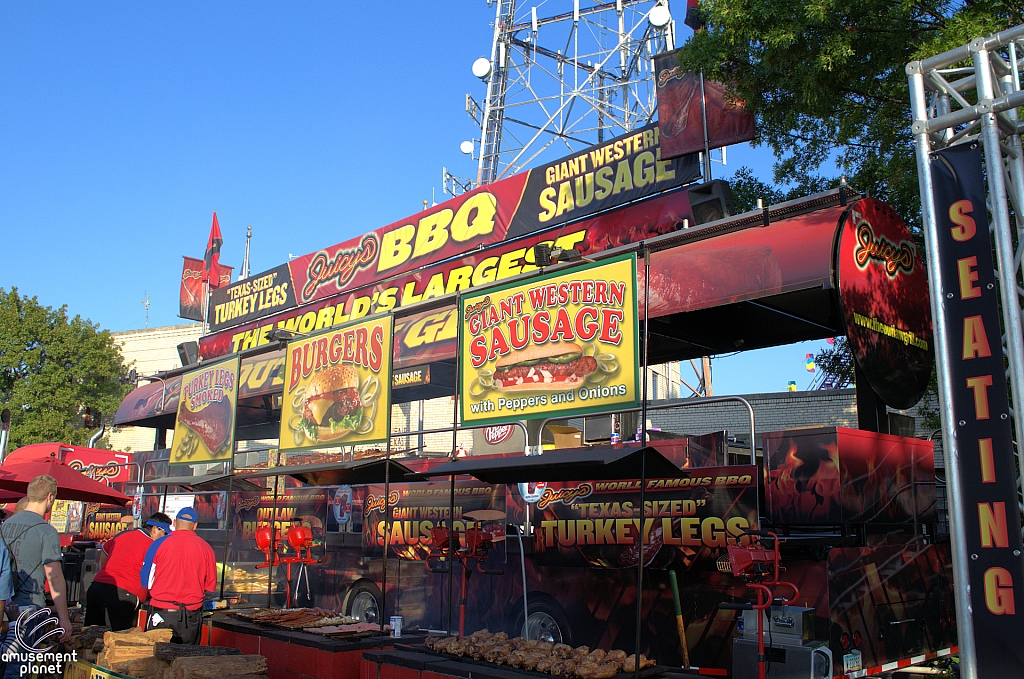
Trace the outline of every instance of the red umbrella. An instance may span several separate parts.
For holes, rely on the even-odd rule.
[[[44,460],[15,461],[0,466],[0,490],[13,491],[23,495],[27,493],[27,486],[35,478],[41,475],[49,475],[56,479],[58,487],[57,495],[58,499],[121,505],[126,506],[132,502],[131,498],[102,483],[96,481],[71,468],[55,457]]]

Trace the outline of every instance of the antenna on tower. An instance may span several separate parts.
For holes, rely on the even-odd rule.
[[[145,301],[141,302],[145,309],[145,328],[148,329],[149,314],[150,300],[150,296],[144,292],[145,296]]]
[[[240,272],[239,281],[247,279],[250,274],[249,254],[250,252],[250,242],[252,235],[252,225],[247,226],[247,231],[244,257]]]
[[[571,12],[552,13],[542,0],[496,0],[490,53],[473,63],[472,72],[486,88],[481,103],[467,95],[466,111],[480,131],[479,152],[472,154],[478,165],[475,186],[489,184],[535,163],[567,155],[648,124],[655,119],[657,102],[652,57],[675,47],[675,25],[666,0],[615,1],[584,3],[574,0]],[[449,186],[446,172],[446,192],[456,195],[461,185]],[[463,152],[471,155],[475,146],[465,141]]]

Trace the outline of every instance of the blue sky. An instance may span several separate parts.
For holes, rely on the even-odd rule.
[[[2,3],[0,16],[0,288],[14,287],[50,306],[62,305],[114,332],[145,325],[144,298],[150,296],[149,326],[176,324],[181,255],[202,256],[214,209],[224,234],[222,263],[241,264],[246,225],[253,225],[252,266],[254,273],[415,213],[434,195],[441,202],[441,166],[462,177],[476,174],[471,160],[459,152],[459,142],[480,134],[463,110],[465,93],[483,98],[483,87],[470,71],[472,60],[489,52],[493,11],[484,0],[461,0],[450,3]],[[824,342],[735,356],[714,363],[716,393],[782,390],[791,378],[803,388],[812,378],[803,368],[803,357]],[[763,178],[770,178],[770,153],[741,146],[729,148],[729,167],[715,166],[716,177],[747,163]]]

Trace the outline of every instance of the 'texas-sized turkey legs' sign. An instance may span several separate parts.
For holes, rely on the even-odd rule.
[[[600,411],[614,407],[634,407],[638,399],[638,372],[636,256],[631,254],[462,297],[460,303],[460,404],[462,423],[484,424]]]
[[[1024,677],[1024,579],[1020,516],[1017,503],[1017,487],[999,314],[980,153],[976,142],[953,147],[933,154],[930,160],[934,183],[934,204],[940,240],[928,245],[939,249],[942,307],[951,338],[943,359],[949,365],[952,379],[952,415],[959,461],[963,516],[950,516],[951,521],[962,521],[966,535],[971,605],[979,677]],[[1016,303],[1016,293],[1012,290],[1008,297]]]
[[[185,374],[182,378],[170,464],[192,464],[230,459],[233,450],[239,364],[238,356],[230,359],[204,365],[200,368]]]

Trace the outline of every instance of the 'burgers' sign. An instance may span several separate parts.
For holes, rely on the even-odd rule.
[[[392,351],[392,317],[388,315],[366,319],[289,343],[286,355],[285,380],[280,433],[280,450],[292,450],[368,443],[386,440],[389,428],[390,404],[390,367]]]
[[[460,309],[460,402],[462,423],[478,424],[536,418],[567,416],[637,405],[639,394],[637,329],[636,258],[633,254],[461,297]]]

